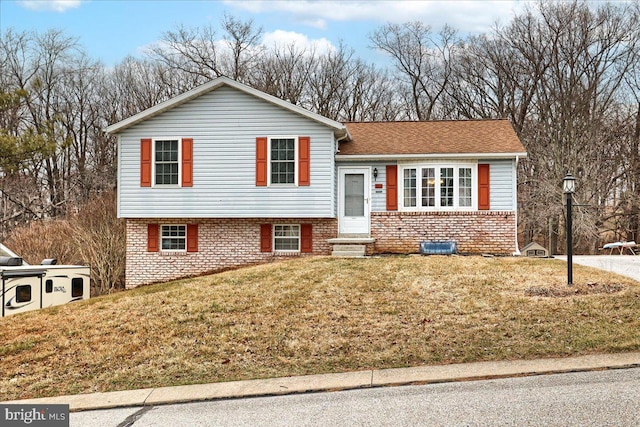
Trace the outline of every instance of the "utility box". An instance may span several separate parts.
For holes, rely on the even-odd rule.
[[[457,253],[457,245],[456,241],[434,240],[432,241],[426,241],[420,242],[420,254],[425,255],[449,255]]]

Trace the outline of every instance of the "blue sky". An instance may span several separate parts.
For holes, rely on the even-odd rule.
[[[224,13],[244,20],[252,19],[263,28],[266,42],[295,42],[327,47],[335,46],[342,40],[361,57],[369,61],[378,63],[386,61],[382,55],[368,48],[368,34],[387,22],[403,22],[419,20],[437,30],[447,23],[463,33],[487,32],[496,22],[507,23],[516,11],[522,10],[528,2],[523,0],[473,1],[428,1],[424,0],[368,1],[297,0],[291,1],[251,0],[247,1],[173,0],[0,0],[0,34],[10,28],[19,31],[62,29],[67,35],[77,37],[91,58],[100,60],[107,66],[115,65],[128,55],[140,56],[144,48],[158,41],[164,31],[175,29],[179,25],[194,27],[211,25],[218,30]]]

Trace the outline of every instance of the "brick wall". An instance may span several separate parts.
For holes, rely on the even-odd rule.
[[[326,241],[337,236],[337,219],[169,219],[165,220],[127,219],[126,284],[128,288],[216,271],[228,268],[267,262],[292,256],[329,255],[333,247]],[[384,253],[418,253],[420,240],[456,240],[459,253],[466,254],[488,253],[510,255],[515,251],[515,214],[511,212],[482,211],[478,212],[419,212],[415,213],[375,212],[371,213],[371,237],[375,238],[375,243],[367,246],[367,254]],[[309,254],[284,255],[260,252],[260,224],[313,223],[313,252]],[[193,253],[179,252],[147,252],[147,223],[174,224],[198,223],[198,252]]]
[[[290,256],[327,255],[331,253],[331,247],[326,240],[337,236],[337,219],[169,219],[165,220],[147,219],[127,219],[126,224],[127,240],[126,263],[126,287],[130,288],[145,284],[167,281],[178,278],[192,276],[227,268],[265,262]],[[260,224],[293,224],[313,223],[313,252],[309,254],[284,255],[260,252]],[[179,252],[147,252],[147,227],[148,223],[171,224],[179,224],[198,223],[198,252],[193,253]]]
[[[372,252],[379,253],[417,253],[419,249],[419,242],[427,240],[453,240],[457,242],[458,252],[464,254],[475,254],[484,253],[510,255],[516,251],[516,222],[514,212],[480,211],[476,212],[414,212],[409,213],[389,212],[373,212],[371,219],[371,237],[376,238]]]

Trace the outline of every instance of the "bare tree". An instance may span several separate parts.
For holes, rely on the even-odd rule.
[[[222,22],[223,27],[227,35],[225,42],[228,48],[228,52],[222,57],[228,57],[227,65],[224,67],[227,75],[235,80],[243,81],[251,74],[264,50],[261,44],[261,40],[263,32],[262,27],[256,27],[252,19],[248,21],[244,22],[230,15],[225,15]]]
[[[201,84],[207,81],[225,74],[219,61],[218,48],[218,43],[215,30],[210,26],[199,28],[188,28],[180,25],[176,30],[166,32],[162,35],[161,42],[150,48],[150,54],[153,59],[163,64],[171,70],[177,70],[187,75],[195,76],[195,84]]]
[[[431,28],[418,21],[401,24],[388,24],[374,31],[370,37],[373,47],[389,54],[392,58],[399,77],[406,85],[406,97],[417,120],[428,120],[436,117],[438,103],[443,95],[449,83],[452,71],[452,61],[455,54],[457,37],[455,31],[446,25],[437,35],[432,34]]]

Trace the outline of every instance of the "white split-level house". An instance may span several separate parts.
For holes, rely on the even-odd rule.
[[[456,242],[459,253],[517,254],[517,162],[527,153],[507,120],[339,123],[225,77],[221,77],[106,128],[107,133],[118,136],[118,216],[126,220],[126,287],[130,287],[294,256],[340,253],[416,253],[422,241],[444,240]]]

